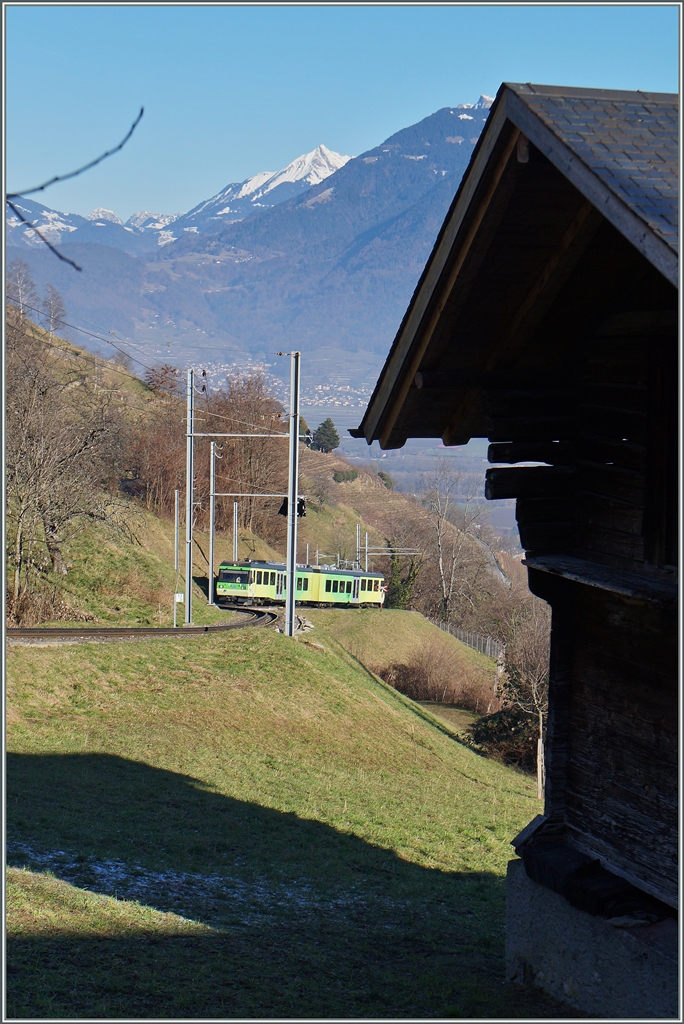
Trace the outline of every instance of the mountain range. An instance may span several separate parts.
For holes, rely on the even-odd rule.
[[[22,212],[67,256],[84,268],[81,274],[57,260],[14,215],[8,216],[7,259],[21,256],[30,266],[39,289],[50,283],[61,292],[71,322],[97,324],[104,335],[114,330],[132,343],[132,353],[149,363],[170,360],[180,365],[206,365],[221,373],[229,365],[273,364],[275,350],[302,350],[305,384],[320,391],[347,389],[352,405],[362,404],[382,363],[488,115],[492,100],[483,96],[475,103],[443,108],[356,157],[343,156],[321,146],[277,172],[260,172],[243,182],[231,184],[184,214],[164,215],[141,211],[124,222],[111,211],[96,209],[87,217],[61,213],[29,200],[18,200]]]

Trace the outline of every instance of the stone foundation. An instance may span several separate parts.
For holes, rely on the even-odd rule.
[[[513,860],[507,865],[506,974],[508,981],[537,985],[551,996],[593,1016],[604,1018],[678,1019],[678,928],[674,919],[628,928],[618,927],[573,907],[562,896],[528,879],[522,860]]]

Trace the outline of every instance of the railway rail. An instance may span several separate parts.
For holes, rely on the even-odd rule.
[[[278,612],[269,610],[240,608],[239,613],[244,619],[215,625],[170,627],[41,627],[24,628],[16,627],[6,629],[6,636],[9,641],[24,643],[44,641],[60,641],[83,642],[90,640],[99,642],[127,639],[131,640],[144,638],[170,636],[178,637],[195,636],[202,634],[212,634],[254,626],[263,626],[275,621]]]

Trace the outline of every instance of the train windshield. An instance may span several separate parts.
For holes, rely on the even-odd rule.
[[[243,572],[219,569],[219,581],[221,582],[234,583],[246,585],[249,581],[249,572]]]

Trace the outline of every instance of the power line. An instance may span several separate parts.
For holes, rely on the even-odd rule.
[[[139,383],[144,383],[141,378],[116,367],[110,360],[102,360],[98,361],[98,357],[85,353],[81,348],[75,355],[98,366],[105,362],[112,371]],[[108,339],[99,337],[62,319],[54,321],[63,326],[71,327],[99,341],[104,341],[145,368],[153,372],[153,368],[147,366],[117,347]],[[238,419],[234,417],[208,411],[206,415],[256,429],[259,425]],[[46,346],[65,352],[63,347],[46,341],[38,337],[34,337],[24,332],[23,336]],[[41,314],[41,310],[24,303],[24,307]],[[287,436],[286,430],[282,436]]]
[[[117,331],[107,329],[98,324],[92,322],[72,311],[70,315],[87,323],[96,328],[104,333],[114,335],[117,340],[141,353],[146,354],[146,350],[142,347],[131,341],[129,338],[120,336]]]
[[[84,329],[70,323],[62,319],[55,319],[55,323],[69,327],[97,340],[109,344],[122,354],[147,370],[152,372],[153,368],[148,366],[116,345],[109,338],[102,338]],[[24,303],[25,308],[30,309],[40,314],[43,311]],[[122,344],[128,344],[126,341]],[[139,380],[141,378],[134,378]]]
[[[49,342],[42,338],[38,337],[22,332],[22,336],[26,339],[74,356],[76,358],[81,358],[98,366],[101,366],[137,382],[142,383],[140,378],[119,368],[109,360],[102,359],[86,353],[81,349],[71,353],[65,347]],[[140,410],[145,407],[139,406]]]
[[[102,338],[86,330],[61,319],[56,319],[55,323],[69,327],[97,340],[108,344],[150,372],[154,372],[154,369],[118,347],[107,337]],[[205,409],[207,415],[246,426],[258,427],[258,425],[227,416]],[[142,352],[145,351],[129,340],[116,338],[123,344]],[[107,329],[76,314],[75,316],[105,333]],[[45,312],[24,302],[24,307],[40,314]],[[138,377],[131,377],[131,379],[142,380]],[[210,396],[206,392],[207,400]]]
[[[234,417],[212,412],[208,410],[205,410],[207,417],[209,416],[244,426],[248,426],[257,429],[259,425],[246,421],[241,420]],[[198,416],[196,419],[202,419],[207,418]],[[287,431],[283,431],[283,435],[287,436]]]

